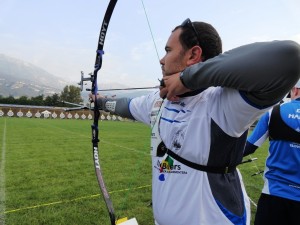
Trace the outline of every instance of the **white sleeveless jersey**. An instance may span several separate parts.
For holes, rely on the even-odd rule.
[[[217,166],[222,165],[226,156],[240,162],[242,157],[248,128],[258,117],[269,109],[260,110],[248,104],[237,90],[218,87],[212,87],[195,96],[183,97],[177,103],[166,100],[161,109],[161,114],[159,118],[159,134],[166,147],[185,159],[198,164]],[[152,156],[152,169],[153,213],[157,225],[217,225],[250,224],[250,204],[238,171],[228,174],[213,174],[193,169],[166,155],[162,157]],[[129,106],[131,114],[137,120],[152,126],[162,101],[158,91],[145,96],[133,99]],[[239,159],[235,158],[238,151]]]

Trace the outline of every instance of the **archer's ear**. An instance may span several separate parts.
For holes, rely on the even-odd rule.
[[[189,51],[189,57],[187,63],[188,66],[195,64],[202,61],[202,50],[200,46],[196,46],[192,47]]]
[[[295,94],[296,96],[300,96],[300,88],[293,87],[295,88]]]

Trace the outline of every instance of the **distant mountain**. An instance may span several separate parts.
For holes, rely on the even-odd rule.
[[[17,98],[21,96],[34,97],[42,94],[45,96],[53,95],[55,93],[60,94],[63,89],[66,85],[77,85],[75,84],[71,84],[64,80],[60,78],[49,73],[43,69],[32,64],[18,59],[7,56],[3,54],[0,54],[0,96],[6,97],[11,96]],[[153,90],[148,89],[146,90],[114,91],[109,91],[101,92],[102,95],[121,97],[135,97],[149,93],[149,92]],[[99,88],[104,89],[129,88],[122,84],[117,83],[113,83],[105,84],[102,83]],[[82,98],[83,97],[85,101],[88,101],[88,96],[89,92],[85,91],[86,87],[90,87],[91,83],[88,83],[87,86],[83,86]],[[80,78],[78,77],[78,83]]]
[[[70,84],[60,78],[55,76],[40,68],[30,63],[1,54],[0,55],[0,95],[6,97],[10,95],[14,97],[25,96],[31,97],[36,96],[43,94],[45,96],[52,95],[55,93],[60,93],[65,86]]]

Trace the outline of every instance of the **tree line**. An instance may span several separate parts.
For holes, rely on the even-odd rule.
[[[61,107],[66,105],[62,102],[69,102],[77,104],[79,104],[83,102],[83,100],[80,93],[81,92],[80,88],[73,85],[66,85],[60,94],[55,93],[51,96],[46,96],[45,98],[44,94],[33,97],[23,96],[16,98],[12,96],[4,97],[0,95],[0,103],[3,104],[8,104],[25,105],[46,106],[50,106]]]

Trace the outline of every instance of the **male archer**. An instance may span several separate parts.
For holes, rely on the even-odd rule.
[[[159,90],[144,96],[131,99],[123,98],[108,99],[104,98],[96,98],[101,109],[110,111],[121,116],[140,121],[151,126],[152,190],[153,212],[156,225],[241,225],[250,224],[250,204],[239,172],[235,167],[241,162],[249,126],[264,113],[280,101],[293,86],[300,77],[300,46],[292,41],[278,41],[255,43],[239,47],[222,54],[222,44],[220,36],[213,26],[204,22],[192,22],[188,19],[173,30],[165,46],[165,56],[160,60],[163,77],[163,83]]]

